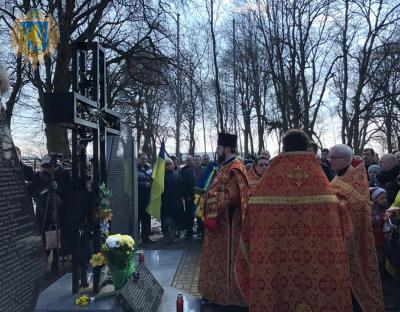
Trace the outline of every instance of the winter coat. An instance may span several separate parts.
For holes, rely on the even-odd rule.
[[[71,171],[63,168],[62,166],[58,166],[55,171],[54,176],[54,180],[57,184],[54,201],[56,205],[60,231],[61,249],[61,255],[68,255],[72,253],[73,247],[73,240],[72,219],[71,212],[73,207],[69,207],[63,203],[66,201],[66,196],[69,196],[68,192],[73,190],[72,177]],[[48,188],[51,183],[52,178],[50,174],[44,170],[35,173],[32,182],[27,186],[30,193],[34,198],[37,205],[36,208],[36,217],[39,228],[43,236],[45,231],[49,230],[50,226],[55,223],[55,209]]]
[[[165,212],[177,212],[182,211],[182,206],[183,190],[181,177],[178,171],[166,171],[165,174],[164,187],[164,191],[161,198],[162,200],[162,205],[161,210]]]
[[[397,164],[394,168],[389,171],[385,172],[382,172],[376,176],[380,186],[381,187],[386,190],[387,194],[387,197],[389,206],[393,203],[399,190],[400,190],[400,186],[397,181],[397,178],[400,173],[400,168]]]
[[[183,191],[185,199],[194,201],[194,196],[195,196],[194,192],[194,188],[196,185],[195,173],[194,168],[193,166],[184,166],[181,170],[180,172],[183,186]]]
[[[333,180],[334,176],[334,174],[330,167],[326,164],[322,162],[320,162],[321,167],[324,172],[326,176],[329,181],[329,182]]]
[[[32,167],[27,165],[21,161],[21,163],[20,161],[23,176],[25,181],[31,182],[33,179],[34,175],[34,171]]]
[[[145,164],[147,165],[143,168],[138,166],[138,203],[140,207],[145,207],[149,204],[150,198],[151,189],[152,177],[152,170],[149,164]]]
[[[375,204],[373,204],[371,212],[372,222],[373,233],[376,247],[379,248],[384,246],[385,242],[385,236],[383,230],[384,225],[385,221],[384,222],[385,209],[383,209]]]

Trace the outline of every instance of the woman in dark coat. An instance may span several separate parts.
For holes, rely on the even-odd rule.
[[[178,225],[177,222],[180,218],[183,213],[183,209],[182,204],[184,196],[182,190],[182,183],[180,175],[178,171],[174,170],[174,166],[171,159],[166,159],[165,164],[165,173],[164,192],[162,195],[161,216],[161,220],[162,230],[164,237],[164,242],[169,243],[172,241],[176,241],[175,234]]]

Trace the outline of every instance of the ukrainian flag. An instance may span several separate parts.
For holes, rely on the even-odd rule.
[[[206,191],[209,189],[212,180],[214,176],[218,169],[218,167],[215,163],[211,162],[208,166],[206,170],[202,175],[198,184],[198,187]],[[196,193],[195,198],[196,216],[202,218],[203,220],[204,214],[205,198],[205,194],[197,194]]]
[[[161,205],[161,197],[164,191],[165,162],[165,145],[162,141],[159,154],[155,165],[153,169],[153,178],[149,205],[147,206],[146,210],[148,213],[159,221],[160,221]]]

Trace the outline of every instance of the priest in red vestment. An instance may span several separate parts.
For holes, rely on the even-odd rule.
[[[338,202],[316,157],[307,150],[309,139],[303,131],[294,129],[287,132],[283,138],[283,153],[277,156],[261,179],[257,188],[252,191],[245,213],[240,242],[235,265],[236,277],[242,294],[251,312],[352,312],[351,292],[348,281],[348,273],[347,258],[341,234],[338,210]]]
[[[238,288],[234,275],[234,261],[241,231],[242,223],[242,218],[248,198],[248,183],[244,166],[235,156],[237,141],[237,136],[224,133],[220,133],[218,137],[218,144],[217,148],[218,160],[221,166],[214,178],[206,195],[206,206],[204,212],[204,217],[205,235],[202,250],[198,288],[204,298],[214,303],[221,305],[234,305],[238,306],[245,305]]]
[[[350,282],[355,311],[361,311],[365,312],[374,311],[384,311],[383,297],[372,227],[371,220],[371,206],[367,175],[364,163],[352,163],[352,151],[350,147],[342,144],[338,144],[331,148],[329,156],[332,168],[336,172],[336,176],[331,182],[332,187],[340,202],[339,214],[341,222],[341,228],[349,261],[349,266]]]

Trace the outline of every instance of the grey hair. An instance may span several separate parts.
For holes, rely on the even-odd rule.
[[[380,159],[382,161],[387,161],[388,164],[390,164],[391,168],[395,167],[395,166],[397,162],[396,156],[392,154],[383,154]]]
[[[166,162],[171,163],[173,164],[173,161],[169,158],[167,156],[165,159],[165,163],[168,163]]]
[[[0,63],[0,94],[1,96],[5,94],[8,91],[9,87],[9,80],[8,75],[6,71],[2,65]]]
[[[353,156],[353,152],[351,148],[347,145],[343,144],[337,144],[330,148],[330,153],[329,151],[330,156],[332,153],[337,153],[348,157],[350,161],[352,160]]]

